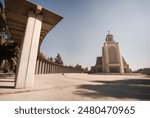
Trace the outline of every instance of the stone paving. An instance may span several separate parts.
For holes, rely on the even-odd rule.
[[[87,100],[91,101],[106,100],[106,101],[111,100],[115,101],[126,100],[150,100],[150,78],[147,77],[143,75],[96,75],[89,74],[91,75],[85,74],[69,74],[69,73],[64,75],[60,74],[37,75],[35,77],[35,83],[33,88],[21,89],[14,89],[14,77],[12,76],[0,76],[0,100],[3,101],[18,101],[16,100],[23,101],[27,101],[31,100],[38,101],[67,101],[65,100],[73,101],[80,100],[87,101]]]

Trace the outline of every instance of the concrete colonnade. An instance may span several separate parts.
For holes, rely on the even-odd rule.
[[[37,59],[36,64],[35,74],[43,74],[58,73],[81,73],[82,71],[82,69],[73,68],[69,67],[56,64],[55,63],[45,59]]]
[[[63,19],[63,17],[58,15],[55,13],[46,9],[45,8],[27,0],[18,0],[16,3],[16,0],[4,0],[5,4],[5,9],[7,26],[9,29],[10,34],[11,34],[14,41],[20,48],[21,49],[20,54],[20,58],[19,56],[17,67],[15,81],[15,88],[28,88],[33,87],[34,83],[35,73],[39,73],[46,74],[51,72],[54,71],[51,66],[47,61],[37,60],[37,56],[39,51],[39,48],[46,35]]]

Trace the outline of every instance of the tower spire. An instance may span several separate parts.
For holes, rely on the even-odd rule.
[[[114,35],[110,34],[110,30],[108,30],[108,34],[106,36],[106,40],[105,38],[106,42],[112,42],[113,40],[113,36]]]
[[[110,35],[110,30],[106,31],[108,32],[108,35]]]

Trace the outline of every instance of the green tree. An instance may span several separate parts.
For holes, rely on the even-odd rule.
[[[150,68],[142,68],[140,69],[139,69],[133,72],[137,73],[140,73],[148,75],[150,75]]]
[[[54,62],[53,61],[53,57],[50,57],[50,61]]]
[[[1,2],[0,3],[0,32],[4,32],[2,31],[6,30],[6,23],[4,19],[3,6]]]
[[[20,50],[16,43],[12,40],[10,33],[9,34],[8,29],[6,25],[5,19],[3,17],[4,13],[3,12],[3,7],[1,1],[0,3],[0,70],[4,72],[4,73],[10,71],[8,70],[13,70],[15,73],[16,69],[17,61],[19,56]]]
[[[54,60],[55,63],[61,65],[63,65],[63,62],[61,57],[59,53],[58,53]]]
[[[12,40],[8,40],[1,38],[0,39],[0,68],[4,73],[10,70],[14,71],[14,72],[16,71],[17,61],[19,56],[20,50],[16,43]]]
[[[88,68],[87,66],[84,70],[85,74],[86,73],[90,72],[88,70]]]
[[[77,69],[82,69],[82,66],[78,64],[74,67]]]

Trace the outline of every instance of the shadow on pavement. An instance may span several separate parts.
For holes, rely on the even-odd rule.
[[[77,85],[77,89],[74,93],[82,96],[91,97],[96,99],[104,97],[112,97],[121,99],[122,98],[131,99],[146,100],[150,100],[150,80],[146,79],[127,79],[129,80],[124,80],[106,81],[90,81],[95,83],[91,84],[85,84],[78,86]]]
[[[16,87],[12,86],[0,86],[0,89],[14,89]]]

